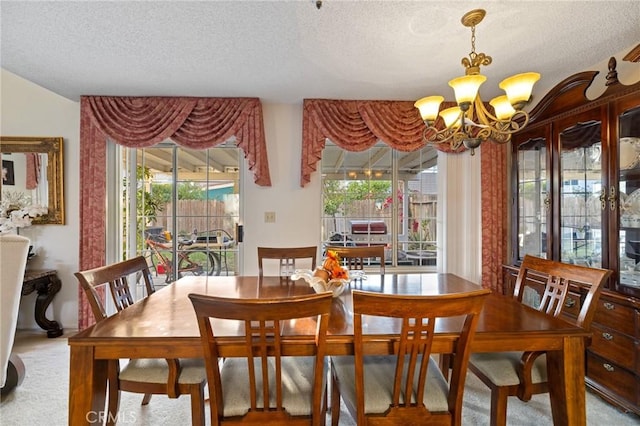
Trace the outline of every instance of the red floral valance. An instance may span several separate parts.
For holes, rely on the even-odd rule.
[[[424,124],[413,101],[365,101],[345,100],[305,99],[303,107],[303,129],[301,175],[301,186],[305,186],[310,180],[311,173],[315,171],[327,138],[343,149],[350,151],[363,151],[374,145],[379,140],[398,150],[407,152],[421,149],[425,144],[423,140]],[[453,152],[448,143],[432,146],[444,152]],[[453,106],[454,102],[444,102],[443,107]],[[465,151],[463,147],[455,152]]]
[[[152,146],[169,138],[179,145],[194,149],[204,149],[219,145],[235,135],[237,142],[237,146],[242,149],[249,164],[249,169],[253,171],[256,184],[263,186],[271,186],[264,132],[261,101],[256,98],[201,98],[179,97],[117,97],[85,96],[83,105],[88,109],[82,115],[89,119],[82,125],[95,126],[99,132],[112,139],[119,144],[135,148]]]

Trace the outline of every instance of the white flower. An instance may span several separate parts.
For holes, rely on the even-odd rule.
[[[6,191],[2,195],[2,199],[0,202],[0,233],[10,232],[16,229],[31,226],[33,218],[47,214],[48,210],[46,206],[32,205],[29,197],[25,196],[23,193]]]
[[[48,209],[46,207],[39,205],[32,205],[24,208],[23,210],[27,213],[29,217],[34,218],[48,213]]]

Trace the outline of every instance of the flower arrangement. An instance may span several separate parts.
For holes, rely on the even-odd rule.
[[[342,267],[338,253],[332,250],[327,250],[326,254],[326,258],[323,263],[321,271],[325,271],[328,275],[327,280],[336,279],[348,279],[348,270]],[[316,271],[317,274],[322,272]]]
[[[0,233],[8,233],[21,228],[31,226],[33,218],[47,214],[48,208],[38,205],[32,205],[30,198],[23,193],[6,191],[2,195],[0,202]]]
[[[326,257],[321,267],[318,267],[315,271],[307,270],[296,270],[291,278],[295,280],[298,279],[303,279],[317,292],[331,291],[334,297],[339,296],[344,290],[349,280],[349,271],[341,266],[339,255],[334,250],[327,250]]]

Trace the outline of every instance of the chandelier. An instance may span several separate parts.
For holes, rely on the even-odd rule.
[[[454,151],[462,145],[471,150],[471,155],[474,155],[474,149],[480,146],[481,142],[488,139],[498,143],[506,143],[511,139],[511,135],[525,127],[529,120],[529,114],[521,109],[530,101],[533,85],[540,78],[540,74],[533,72],[518,74],[504,79],[499,85],[507,94],[492,99],[489,103],[493,108],[492,113],[486,108],[478,93],[480,85],[486,81],[486,77],[480,73],[480,66],[490,65],[493,59],[484,53],[475,53],[475,28],[482,20],[486,13],[484,9],[476,9],[465,14],[461,20],[463,25],[471,28],[471,51],[468,58],[462,58],[462,64],[465,68],[465,75],[452,79],[448,84],[454,89],[457,106],[440,111],[440,105],[445,99],[441,96],[430,96],[417,100],[414,105],[419,110],[426,127],[423,134],[424,143],[449,143]],[[445,128],[440,130],[436,124],[438,115],[443,119]]]

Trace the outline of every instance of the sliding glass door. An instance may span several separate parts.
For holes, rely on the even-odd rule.
[[[123,239],[122,245],[125,258],[141,254],[146,257],[155,277],[156,285],[170,283],[184,275],[236,275],[238,270],[238,257],[236,228],[240,215],[240,162],[243,157],[233,142],[204,150],[187,149],[168,141],[153,147],[132,149],[121,148],[120,163],[120,199],[122,207],[119,221]]]

